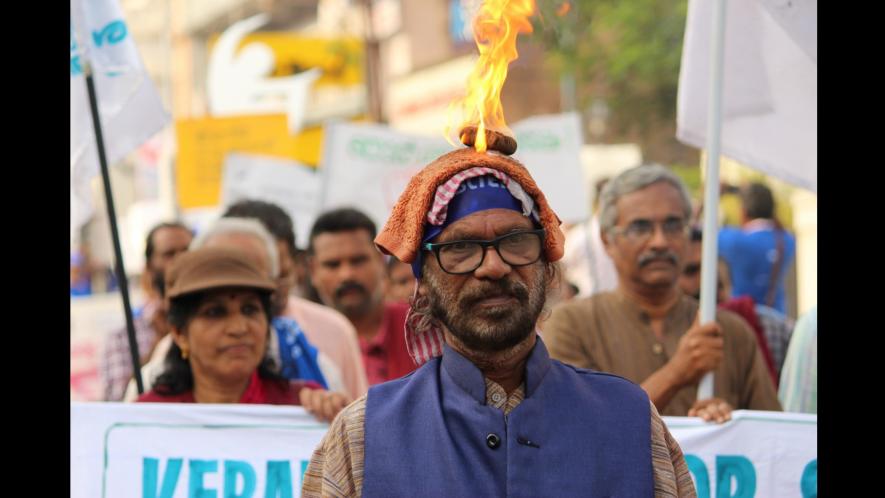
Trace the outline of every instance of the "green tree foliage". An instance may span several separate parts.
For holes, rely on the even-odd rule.
[[[661,141],[660,133],[674,135],[678,78],[688,0],[569,0],[567,9],[564,0],[537,0],[539,13],[535,17],[535,41],[540,41],[549,55],[548,62],[563,75],[574,75],[578,110],[587,109],[594,100],[603,99],[611,110],[605,141],[634,140],[646,145],[650,142]]]

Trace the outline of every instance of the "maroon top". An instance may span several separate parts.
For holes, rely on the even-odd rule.
[[[323,389],[320,385],[312,381],[288,381],[284,383],[274,380],[260,378],[256,370],[250,378],[249,385],[238,403],[242,404],[300,405],[299,394],[302,388],[315,389]],[[172,395],[165,395],[157,392],[155,388],[137,398],[137,402],[182,403],[196,403],[192,390]]]
[[[405,322],[409,309],[409,304],[398,302],[386,302],[384,306],[384,312],[381,325],[377,334],[369,340],[359,338],[360,347],[368,381],[372,385],[401,377],[416,369],[416,365],[408,352],[405,340]]]
[[[755,302],[751,296],[747,295],[734,298],[718,304],[719,308],[731,311],[741,316],[750,326],[756,336],[760,352],[776,387],[778,383],[778,377],[773,358],[764,330],[755,311]]]

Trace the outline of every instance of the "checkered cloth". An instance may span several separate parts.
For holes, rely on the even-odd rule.
[[[763,329],[772,358],[776,372],[779,378],[786,356],[788,347],[794,326],[794,321],[782,313],[775,309],[761,304],[757,304],[754,310]]]
[[[124,326],[111,332],[106,338],[103,345],[99,365],[99,372],[102,384],[102,393],[104,401],[122,401],[128,382],[133,376],[133,370],[127,330]],[[150,320],[157,306],[149,303],[133,319],[139,353],[143,359],[148,356],[156,341],[156,332],[150,324]]]

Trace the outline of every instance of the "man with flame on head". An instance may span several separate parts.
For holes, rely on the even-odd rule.
[[[405,377],[375,386],[340,413],[314,453],[304,478],[302,496],[694,496],[695,492],[681,449],[671,436],[643,389],[618,376],[577,368],[552,360],[534,327],[544,307],[547,285],[557,276],[554,262],[562,257],[564,236],[557,216],[523,165],[499,151],[516,149],[513,140],[490,131],[489,154],[466,148],[442,155],[412,178],[375,243],[382,251],[410,264],[419,286],[406,322],[406,344],[419,369]]]
[[[516,58],[516,34],[532,30],[527,18],[535,8],[531,0],[484,1],[473,27],[481,54],[462,104],[470,125],[459,133],[465,148],[444,154],[412,177],[375,242],[381,251],[411,265],[418,284],[405,324],[405,345],[419,368],[405,377],[377,385],[340,412],[314,453],[303,479],[302,496],[389,497],[483,496],[696,496],[681,449],[667,430],[646,393],[638,386],[617,376],[572,367],[551,359],[535,327],[545,305],[546,290],[558,275],[554,263],[564,255],[564,239],[559,219],[524,166],[508,156],[516,150],[516,140],[495,130],[506,130],[499,98],[508,62]]]

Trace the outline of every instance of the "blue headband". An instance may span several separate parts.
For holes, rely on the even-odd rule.
[[[422,239],[422,245],[436,237],[451,224],[478,211],[500,208],[513,210],[523,214],[522,202],[512,195],[507,188],[495,177],[491,175],[485,175],[464,180],[448,204],[446,218],[442,225],[430,225],[425,223],[424,235]],[[411,263],[413,274],[416,278],[421,278],[424,255],[424,249],[420,246],[415,260]]]

